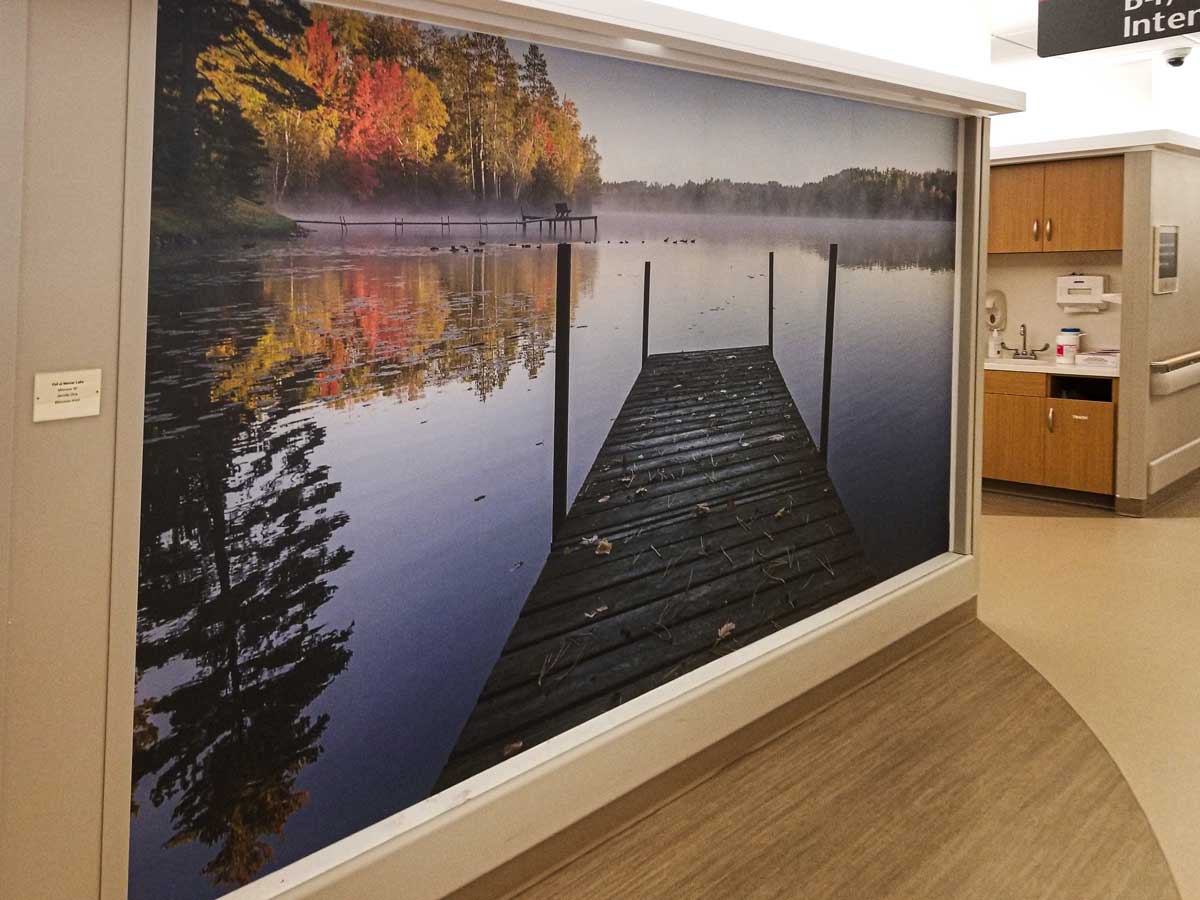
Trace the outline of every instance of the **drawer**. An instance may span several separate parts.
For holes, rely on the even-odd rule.
[[[1048,390],[1048,375],[1043,373],[1027,372],[985,371],[985,393],[1041,397],[1047,396]]]

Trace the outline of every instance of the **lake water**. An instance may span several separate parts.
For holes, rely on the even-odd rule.
[[[394,236],[389,228],[232,249],[155,253],[151,273],[147,390],[131,898],[210,898],[221,894],[427,797],[547,554],[551,527],[555,246],[502,229]],[[828,242],[841,245],[829,457],[834,481],[878,577],[886,578],[947,549],[954,230],[952,224],[605,214],[596,241],[573,246],[569,492],[577,491],[640,368],[643,262],[652,261],[651,353],[767,343],[767,253],[776,251],[775,356],[810,430],[819,426]]]

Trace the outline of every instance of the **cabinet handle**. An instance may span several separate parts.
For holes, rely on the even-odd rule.
[[[1052,241],[1052,219],[1047,218],[1046,222],[1045,231],[1045,238],[1047,242]]]
[[[1083,415],[1073,414],[1072,417],[1074,420],[1083,421],[1088,421],[1090,416]]]
[[[1033,222],[1033,238],[1034,242],[1037,242],[1039,238],[1039,227],[1040,225],[1039,220],[1035,219]]]
[[[1054,433],[1054,420],[1055,416],[1054,407],[1048,408],[1047,424],[1049,432]]]

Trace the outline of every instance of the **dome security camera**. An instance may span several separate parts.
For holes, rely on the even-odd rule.
[[[1169,66],[1176,68],[1182,67],[1187,57],[1191,52],[1190,48],[1178,48],[1167,51],[1165,55],[1166,60]]]

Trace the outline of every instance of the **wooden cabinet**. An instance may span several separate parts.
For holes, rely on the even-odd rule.
[[[1099,250],[1120,250],[1123,242],[1124,156],[1115,156],[991,167],[989,229],[989,252],[1000,253]]]
[[[1042,225],[1044,206],[1045,164],[1031,164],[1027,165],[995,166],[991,170],[991,198],[989,218],[989,253],[1040,252],[1043,246]]]
[[[983,477],[1013,482],[1043,484],[1045,465],[1045,449],[1044,398],[1002,394],[985,393],[984,418]]]
[[[1117,383],[1115,379],[1074,378],[1038,373],[989,371],[985,372],[983,478],[1104,494],[1114,493],[1115,433]],[[1061,395],[1073,392],[1081,382],[1105,400],[1071,399]]]
[[[1043,484],[1048,486],[1111,495],[1114,491],[1114,466],[1115,417],[1113,403],[1047,398],[1045,402],[1047,429],[1044,441],[1045,466]]]
[[[1121,250],[1123,241],[1123,188],[1124,158],[1120,156],[1050,162],[1045,164],[1044,239],[1043,248],[1045,252],[1096,250]]]

